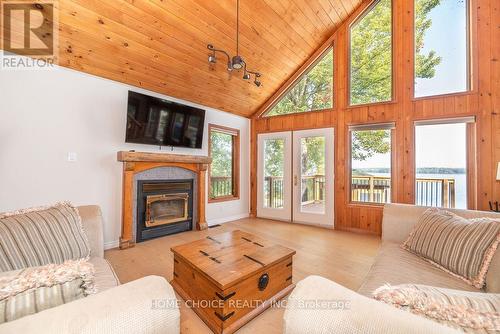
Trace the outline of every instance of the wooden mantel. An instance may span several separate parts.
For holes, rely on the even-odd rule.
[[[203,164],[207,165],[211,163],[211,158],[206,156],[186,155],[174,154],[160,153],[146,152],[124,151],[119,151],[117,154],[117,160],[121,162],[142,162],[175,163],[184,163]]]
[[[133,201],[134,175],[143,171],[155,168],[164,167],[180,167],[194,172],[197,176],[197,204],[198,222],[193,222],[198,230],[203,230],[208,228],[205,215],[205,197],[206,171],[212,159],[206,156],[184,155],[161,153],[126,151],[119,151],[117,154],[117,160],[123,163],[123,180],[122,211],[122,225],[120,241],[120,248],[125,249],[133,246],[135,243],[133,236],[133,217],[135,213],[133,209],[134,205]]]

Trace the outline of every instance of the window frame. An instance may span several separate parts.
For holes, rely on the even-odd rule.
[[[475,58],[473,53],[474,47],[473,45],[474,41],[473,35],[476,29],[474,23],[477,20],[471,20],[476,17],[473,5],[473,0],[464,0],[467,2],[466,11],[466,18],[467,28],[466,35],[467,39],[466,41],[467,45],[466,56],[467,88],[463,91],[439,94],[435,94],[416,97],[415,95],[416,77],[416,39],[415,28],[416,8],[415,4],[416,0],[412,0],[413,3],[412,8],[413,13],[412,28],[412,45],[413,49],[411,58],[413,63],[412,66],[412,75],[413,83],[411,86],[411,100],[416,101],[437,98],[474,94],[476,85],[475,81],[475,77],[474,73],[477,72],[475,62]]]
[[[263,112],[260,114],[259,118],[266,118],[288,116],[292,115],[303,114],[313,112],[322,112],[336,109],[335,108],[336,103],[335,92],[335,81],[336,71],[335,65],[336,61],[336,55],[335,42],[333,41],[322,48],[317,57],[310,59],[315,59],[308,64],[306,63],[304,68],[299,70],[300,74],[289,83],[287,88],[282,91],[269,106],[265,108]],[[298,112],[294,112],[286,114],[272,115],[267,115],[296,85],[301,80],[326,56],[326,54],[332,50],[332,73],[333,71],[332,80],[331,94],[332,98],[332,105],[330,108],[316,109]]]
[[[348,138],[347,141],[348,144],[346,148],[347,152],[346,156],[348,157],[347,164],[347,176],[348,186],[346,187],[348,200],[347,202],[347,206],[360,206],[383,207],[385,204],[394,203],[395,197],[395,174],[394,163],[396,160],[395,144],[394,144],[396,136],[396,122],[392,121],[386,121],[388,122],[352,124],[347,125],[347,134]],[[361,131],[380,130],[384,128],[391,131],[390,137],[391,143],[390,160],[390,186],[391,184],[390,202],[386,203],[355,201],[352,200],[352,131]],[[357,128],[359,129],[352,129]]]
[[[396,80],[395,75],[396,71],[395,58],[395,50],[394,35],[395,29],[394,2],[395,1],[391,0],[391,97],[389,100],[357,104],[352,104],[351,97],[351,86],[352,81],[351,74],[351,57],[352,51],[351,37],[352,27],[365,17],[375,6],[379,4],[381,0],[373,0],[368,6],[361,11],[362,12],[349,23],[347,31],[347,85],[346,98],[347,104],[345,109],[349,109],[363,107],[374,105],[388,104],[392,104],[396,102]]]
[[[210,196],[212,187],[211,184],[211,163],[208,168],[208,203],[215,203],[236,200],[240,200],[240,131],[239,129],[208,123],[208,156],[212,158],[212,143],[211,136],[212,132],[218,132],[232,135],[232,195],[221,196],[213,198]]]
[[[411,203],[415,204],[417,196],[416,181],[417,168],[416,161],[416,144],[417,146],[416,130],[417,126],[428,125],[450,124],[465,123],[466,125],[466,164],[467,168],[466,173],[467,199],[467,206],[466,210],[478,210],[477,185],[478,180],[477,175],[478,168],[477,163],[477,127],[478,121],[477,116],[464,115],[462,118],[461,116],[445,118],[441,117],[416,119],[413,122],[413,155],[412,172],[411,176],[413,180],[412,185],[413,189],[412,194]]]

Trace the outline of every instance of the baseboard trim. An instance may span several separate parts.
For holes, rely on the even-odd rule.
[[[104,245],[104,249],[106,250],[119,247],[119,240],[113,240],[115,241],[105,242]]]
[[[221,218],[211,219],[207,219],[207,222],[209,226],[212,225],[221,224],[237,220],[247,218],[249,217],[249,213],[246,213],[242,214],[231,216]]]

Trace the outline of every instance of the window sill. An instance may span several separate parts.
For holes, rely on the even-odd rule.
[[[395,100],[384,101],[369,103],[353,105],[347,105],[345,109],[348,110],[356,109],[361,108],[372,107],[386,105],[392,105],[397,103],[397,100],[393,99]]]
[[[382,208],[386,205],[384,204],[391,204],[389,203],[380,203],[362,202],[349,202],[347,206],[349,208],[365,208],[384,209]]]
[[[443,98],[447,98],[463,96],[471,95],[477,93],[475,90],[470,90],[466,91],[453,93],[450,93],[434,95],[418,97],[413,97],[412,100],[413,102],[426,100],[430,100]]]
[[[208,203],[217,203],[231,201],[239,200],[241,198],[238,196],[223,196],[225,197],[210,198],[208,199]]]

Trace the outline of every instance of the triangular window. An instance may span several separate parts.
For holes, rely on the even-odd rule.
[[[296,113],[305,112],[316,110],[329,109],[333,107],[333,48],[329,48],[287,91],[269,111],[264,114],[264,116],[272,116]]]

